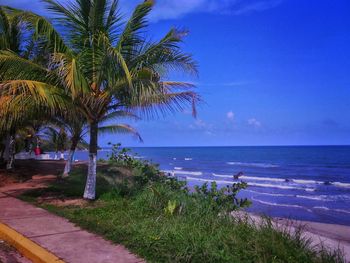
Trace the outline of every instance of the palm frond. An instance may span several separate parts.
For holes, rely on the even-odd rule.
[[[27,59],[25,59],[13,52],[8,50],[6,51],[0,51],[0,80],[5,79],[31,79],[40,80],[44,81],[47,78],[48,70],[40,65],[33,62]]]
[[[121,53],[126,57],[130,57],[135,46],[139,45],[143,42],[143,38],[140,36],[141,30],[147,26],[147,22],[146,17],[152,9],[153,5],[153,0],[147,0],[137,6],[134,11],[131,17],[127,23],[124,30],[119,37],[119,40],[116,46],[120,53]]]
[[[142,138],[136,129],[135,129],[129,125],[125,124],[114,124],[116,125],[111,125],[107,126],[99,127],[99,132],[102,133],[108,133],[127,134],[131,134],[137,137],[139,141],[143,142]]]
[[[131,112],[122,110],[117,110],[106,114],[101,120],[101,123],[114,120],[123,118],[127,118],[136,120],[140,120],[140,117],[139,117],[135,114]]]
[[[71,95],[75,98],[79,95],[81,95],[85,92],[86,93],[91,91],[91,90],[85,77],[80,68],[79,61],[75,58],[62,53],[54,53],[51,57],[51,61],[50,66],[53,70],[57,72],[57,74],[60,78],[62,80],[61,83]]]
[[[43,82],[36,81],[30,80],[8,80],[0,82],[0,96],[5,95],[14,97],[13,103],[21,103],[22,100],[30,99],[31,100],[39,105],[46,105],[51,108],[63,108],[68,105],[70,101],[66,94],[60,89],[47,83]]]

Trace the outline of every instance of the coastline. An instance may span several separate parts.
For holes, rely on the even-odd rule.
[[[304,239],[310,240],[310,247],[319,248],[326,248],[329,250],[340,250],[343,254],[346,262],[350,262],[350,226],[336,224],[332,224],[309,221],[297,220],[293,220],[284,218],[276,217],[271,217],[271,221],[274,227],[278,230],[283,232],[286,231],[292,235],[299,232],[300,228],[302,230],[301,235]],[[232,212],[232,216],[241,220],[248,220],[249,223],[258,225],[263,224],[264,220],[262,216],[252,213],[248,213],[240,211],[236,212]]]
[[[300,226],[303,230],[303,237],[312,240],[312,246],[318,246],[321,244],[333,250],[340,248],[344,253],[347,262],[350,262],[350,226],[337,224],[321,223],[312,221],[294,220],[278,217],[271,217],[272,221],[276,228],[282,231],[289,227],[292,233],[296,231]],[[26,190],[29,189],[46,187],[47,183],[55,179],[53,175],[57,174],[64,167],[64,162],[60,161],[37,161],[30,163],[21,159],[20,164],[27,169],[18,169],[18,175],[21,175],[29,180],[22,182],[10,182],[7,185],[0,187],[0,191],[11,195],[16,196]],[[261,223],[262,217],[255,213],[239,212],[235,212],[234,216],[245,217],[248,215],[250,222]],[[74,163],[77,167],[85,164],[85,162]],[[0,170],[0,175],[5,175],[1,172]]]
[[[277,217],[272,217],[271,219],[276,229],[283,231],[288,230],[291,234],[296,233],[300,227],[303,228],[302,237],[311,240],[310,246],[317,247],[323,246],[331,250],[337,250],[338,248],[343,251],[346,262],[350,262],[350,226],[335,224],[322,223],[310,221],[294,220]],[[44,188],[57,177],[53,176],[63,169],[65,163],[61,161],[36,161],[30,163],[29,170],[27,165],[25,169],[18,169],[18,173],[26,178],[33,178],[23,182],[13,182],[0,188],[0,192],[16,197],[28,189]],[[243,219],[248,217],[251,222],[258,224],[262,222],[262,217],[256,214],[239,211],[233,213],[233,216],[238,217]],[[76,166],[84,165],[84,162],[79,162]],[[1,170],[0,175],[5,175]]]

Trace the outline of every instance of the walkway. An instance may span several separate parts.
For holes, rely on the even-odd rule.
[[[67,263],[124,263],[128,263],[145,262],[132,254],[124,247],[120,245],[115,245],[110,242],[105,240],[100,237],[83,230],[65,219],[52,214],[43,209],[39,208],[10,196],[4,192],[0,192],[0,222],[8,226],[42,247],[49,251]]]

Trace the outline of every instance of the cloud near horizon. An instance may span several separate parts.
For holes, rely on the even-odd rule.
[[[248,119],[247,123],[249,123],[247,124],[256,128],[262,127],[261,126],[261,122],[259,121],[255,118],[251,118],[249,119]]]
[[[227,119],[230,121],[233,121],[235,116],[235,115],[233,111],[229,111],[228,113],[227,111],[226,117],[227,115]]]

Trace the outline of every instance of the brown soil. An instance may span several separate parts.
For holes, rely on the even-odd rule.
[[[65,163],[64,161],[46,160],[17,160],[15,168],[12,171],[8,171],[2,167],[0,170],[0,192],[5,192],[12,195],[17,196],[22,193],[28,190],[34,189],[43,188],[47,187],[49,183],[57,179],[58,175],[62,173]],[[83,166],[85,163],[78,163],[74,166]]]
[[[45,204],[50,204],[56,206],[62,207],[67,206],[74,206],[83,207],[88,205],[89,203],[90,202],[86,200],[81,198],[67,199],[62,199],[54,195],[44,198],[42,197],[37,198],[37,202],[40,204],[44,203]]]

